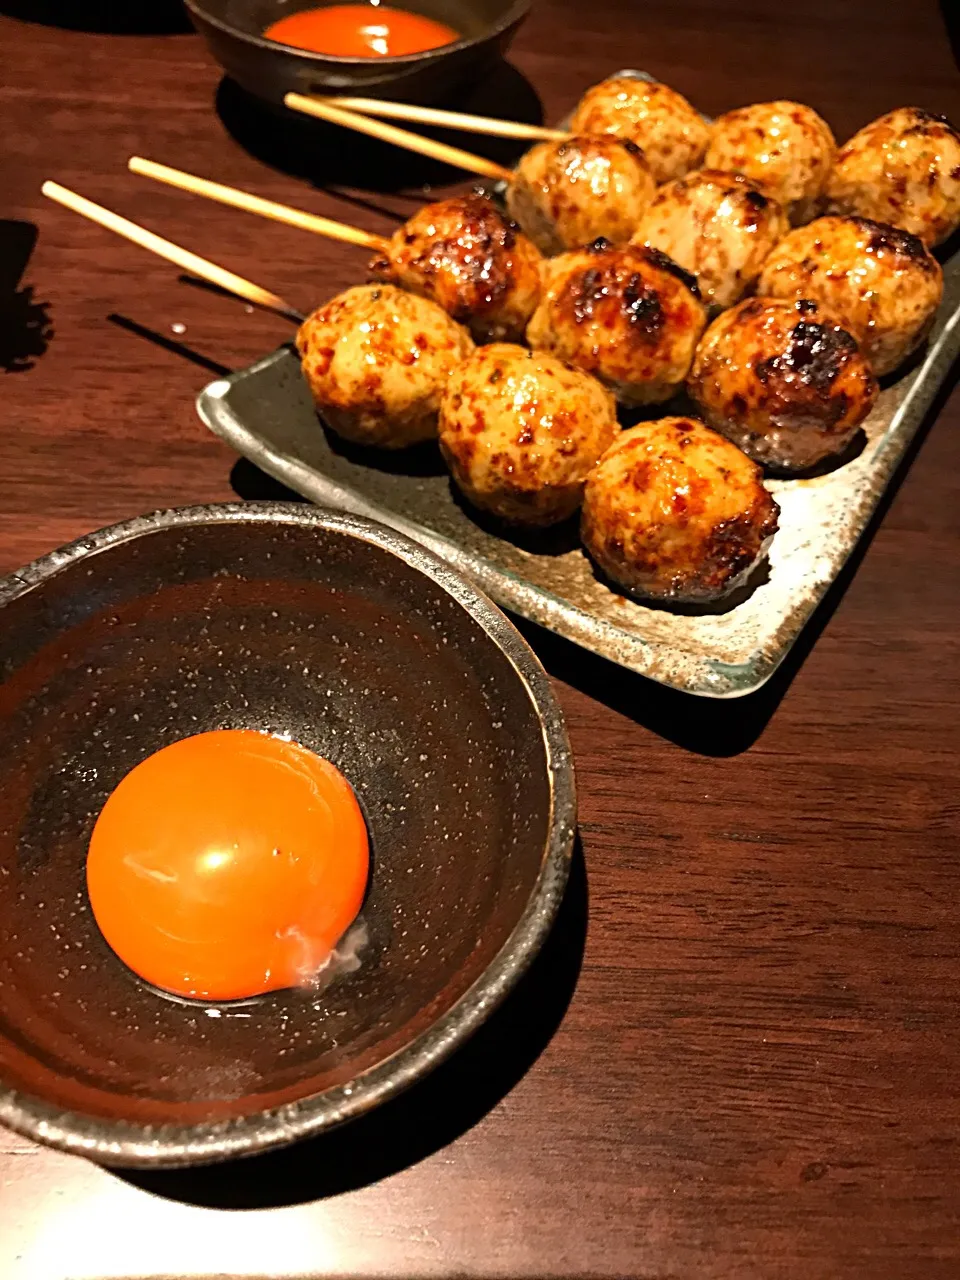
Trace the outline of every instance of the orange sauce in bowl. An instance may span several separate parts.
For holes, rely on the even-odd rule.
[[[335,5],[305,10],[292,14],[270,25],[263,33],[267,39],[313,52],[344,57],[369,57],[400,56],[422,52],[459,40],[459,34],[448,26],[415,13],[371,3]]]

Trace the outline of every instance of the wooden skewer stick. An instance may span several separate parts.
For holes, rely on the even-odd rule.
[[[340,125],[491,179],[511,182],[514,176],[513,171],[487,159],[382,122],[332,105],[327,101],[288,92],[284,99],[285,105],[293,110]]]
[[[562,141],[572,137],[569,131],[519,122],[397,102],[359,97],[326,97],[311,95],[318,101],[363,114],[453,128],[469,132],[514,139]]]
[[[199,277],[254,304],[276,312],[299,323],[304,316],[277,295],[165,239],[87,199],[53,181],[45,181],[41,189],[42,194],[69,209]]]
[[[352,226],[312,214],[212,181],[134,155],[128,162],[128,168],[135,173],[227,205],[339,241],[353,244],[383,253],[389,243],[385,238]]]

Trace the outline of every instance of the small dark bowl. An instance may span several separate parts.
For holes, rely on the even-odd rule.
[[[185,0],[187,9],[214,56],[230,77],[254,95],[281,104],[286,93],[358,94],[421,104],[443,101],[470,87],[504,54],[529,10],[530,0],[406,0],[399,6],[443,22],[463,35],[456,42],[421,53],[397,57],[345,58],[308,52],[265,39],[261,32],[278,19],[307,8],[321,7],[313,0]],[[338,0],[323,0],[324,7]]]
[[[563,722],[542,669],[512,625],[490,602],[433,554],[380,525],[295,504],[270,503],[185,509],[148,516],[90,535],[0,582],[0,1017],[0,1121],[35,1139],[115,1165],[183,1165],[248,1154],[318,1132],[363,1113],[425,1074],[470,1035],[517,981],[549,932],[567,877],[576,816],[572,772]],[[165,997],[138,980],[107,948],[90,914],[85,891],[85,853],[94,820],[111,789],[137,761],[175,739],[215,727],[250,727],[284,732],[335,761],[353,783],[368,818],[375,864],[362,916],[370,935],[359,968],[318,992],[286,991],[224,1006]]]

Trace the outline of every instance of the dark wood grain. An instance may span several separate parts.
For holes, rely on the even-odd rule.
[[[463,1059],[400,1108],[353,1134],[244,1167],[133,1180],[0,1136],[0,1273],[13,1277],[186,1275],[593,1276],[955,1280],[960,1271],[960,871],[957,791],[960,647],[960,395],[944,401],[863,555],[819,616],[790,668],[751,700],[719,704],[692,702],[625,675],[531,629],[530,635],[559,684],[579,767],[585,876],[576,881],[565,924],[533,984]],[[306,305],[357,279],[363,255],[158,188],[124,172],[133,151],[382,231],[411,196],[359,191],[373,174],[384,188],[397,170],[342,139],[299,160],[237,94],[217,93],[218,76],[194,36],[90,33],[0,15],[0,240],[5,310],[0,366],[0,572],[93,528],[156,506],[221,499],[258,493],[263,483],[200,427],[191,402],[212,368],[242,365],[289,335],[284,322],[179,282],[173,270],[41,200],[38,186],[49,175]],[[909,102],[960,117],[960,80],[944,15],[932,0],[811,0],[797,7],[766,0],[542,0],[516,43],[514,62],[538,91],[546,118],[559,118],[587,84],[623,64],[649,68],[711,112],[774,95],[810,101],[844,136],[878,112]],[[263,158],[348,188],[342,195],[313,189]],[[535,104],[523,80],[506,86],[529,114]],[[589,917],[582,968],[576,980],[588,885]],[[21,276],[17,263],[32,235],[40,234]],[[109,26],[109,5],[97,4],[94,26]]]

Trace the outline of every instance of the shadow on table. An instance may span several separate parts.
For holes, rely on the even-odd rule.
[[[157,35],[185,33],[193,30],[181,0],[117,0],[0,0],[0,13],[21,20],[68,30],[104,34]]]
[[[941,13],[957,67],[960,68],[960,7],[955,0],[940,0]],[[954,121],[955,126],[958,121]]]
[[[230,485],[240,499],[253,501],[286,501],[304,503],[308,500],[261,470],[246,458],[240,457],[230,471]]]
[[[110,322],[123,330],[191,363],[218,377],[227,377],[231,371],[229,367],[198,352],[186,344],[171,338],[120,313],[109,313],[106,318]]]
[[[421,1081],[371,1113],[324,1136],[308,1140],[276,1152],[214,1166],[174,1171],[114,1171],[116,1176],[155,1195],[217,1209],[255,1209],[304,1203],[354,1190],[380,1180],[421,1161],[467,1132],[508,1094],[545,1050],[565,1015],[578,980],[586,938],[588,911],[588,885],[582,849],[578,838],[568,884],[555,924],[529,971],[466,1045]]]
[[[0,220],[0,369],[8,373],[23,372],[33,367],[37,359],[44,354],[53,335],[53,329],[49,317],[49,303],[38,301],[31,286],[21,286],[21,281],[36,242],[38,234],[36,226],[28,221]]]
[[[253,96],[226,77],[217,89],[215,108],[225,128],[240,145],[263,163],[320,187],[356,187],[381,193],[461,183],[471,177],[463,171],[358,133],[305,116]],[[507,119],[541,124],[543,116],[541,101],[531,83],[512,65],[501,61],[484,81],[458,100],[437,105]],[[416,125],[411,130],[511,166],[527,146],[521,142]]]

